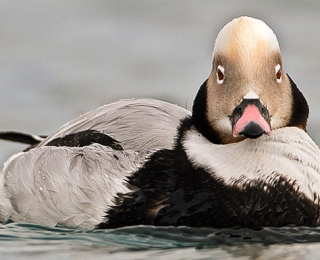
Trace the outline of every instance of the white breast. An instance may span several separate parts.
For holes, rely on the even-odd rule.
[[[188,132],[184,138],[183,145],[187,153],[188,158],[192,161],[195,166],[199,166],[204,168],[214,176],[221,178],[228,184],[238,181],[237,185],[241,186],[244,181],[257,179],[261,179],[267,182],[270,177],[278,174],[285,177],[289,180],[296,181],[296,188],[307,195],[310,199],[314,200],[314,193],[320,196],[320,151],[318,147],[308,135],[308,134],[298,128],[292,127],[288,127],[273,131],[271,136],[263,136],[257,139],[246,139],[238,143],[223,145],[217,145],[210,142],[198,132],[194,129]]]

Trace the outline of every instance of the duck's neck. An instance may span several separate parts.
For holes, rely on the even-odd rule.
[[[193,107],[192,118],[191,116],[192,123],[199,132],[204,136],[211,142],[216,144],[220,144],[222,143],[222,139],[218,132],[215,131],[210,125],[207,118],[207,79],[202,85],[199,90],[194,101]]]
[[[292,109],[290,121],[288,122],[287,126],[294,126],[306,131],[307,122],[309,114],[309,107],[307,102],[305,98],[294,82],[290,77],[291,76],[287,75],[289,79],[292,91],[292,98],[293,100],[292,105]]]

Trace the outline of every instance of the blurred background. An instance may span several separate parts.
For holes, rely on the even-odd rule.
[[[320,71],[320,3],[312,0],[301,1],[297,0],[285,1],[274,0],[264,1],[221,1],[163,0],[159,1],[141,0],[88,1],[82,0],[55,1],[17,0],[0,0],[0,130],[13,130],[41,134],[50,134],[63,124],[79,115],[102,105],[122,98],[147,97],[162,99],[190,109],[195,95],[199,87],[209,74],[211,69],[211,57],[215,39],[220,29],[233,18],[243,15],[247,15],[264,20],[274,31],[278,37],[283,56],[284,67],[297,84],[308,100],[311,110],[308,131],[315,141],[320,145],[320,90],[319,85]],[[25,146],[0,141],[0,164],[4,161],[9,155],[24,148]]]

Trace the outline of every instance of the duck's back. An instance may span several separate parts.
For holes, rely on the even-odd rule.
[[[133,150],[137,151],[161,149],[166,148],[172,148],[176,134],[177,128],[180,124],[180,120],[191,114],[188,110],[173,104],[158,100],[145,98],[143,99],[125,99],[109,104],[103,106],[89,112],[67,123],[38,145],[43,146],[56,138],[65,136],[65,135],[84,131],[89,129],[98,131],[111,137],[118,141],[125,150]]]
[[[175,135],[181,119],[190,114],[187,110],[175,105],[162,101],[150,99],[131,99],[129,100],[122,100],[96,109],[66,124],[39,144],[26,152],[21,152],[9,158],[5,165],[1,175],[0,198],[0,218],[1,222],[9,220],[29,222],[45,224],[50,226],[61,225],[73,227],[92,228],[103,220],[106,210],[113,205],[117,193],[125,193],[129,191],[125,183],[127,178],[143,164],[149,154],[159,149],[172,148]],[[88,142],[83,146],[79,146],[78,143],[57,146],[55,140],[73,135],[73,140],[78,141],[79,137],[86,138],[83,134],[77,135],[77,133],[85,133],[93,130],[99,134],[109,136],[118,141],[122,149],[115,149],[102,143]]]

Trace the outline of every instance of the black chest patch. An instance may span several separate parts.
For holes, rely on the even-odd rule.
[[[98,225],[97,228],[114,228],[135,225],[180,226],[205,227],[251,227],[295,225],[314,226],[319,224],[319,204],[312,201],[296,190],[292,183],[276,175],[271,185],[259,180],[245,183],[241,188],[234,185],[225,185],[223,180],[215,179],[203,169],[193,167],[182,150],[162,150],[153,155],[143,168],[130,177],[128,185],[132,192],[125,194],[120,194],[117,198],[117,205],[108,210],[107,215],[108,220]]]

